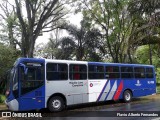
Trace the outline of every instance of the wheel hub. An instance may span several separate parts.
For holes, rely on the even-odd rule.
[[[58,100],[54,100],[52,103],[53,108],[57,109],[60,108],[61,104],[62,103]]]
[[[129,101],[131,97],[129,93],[126,93],[125,97],[127,101]]]

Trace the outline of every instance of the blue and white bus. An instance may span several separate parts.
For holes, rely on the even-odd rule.
[[[97,62],[74,61],[64,60],[37,59],[34,58],[19,58],[15,63],[13,67],[10,72],[8,79],[8,87],[6,103],[9,109],[15,111],[23,111],[37,109],[47,108],[51,111],[62,111],[65,107],[69,105],[78,104],[111,100],[117,100],[122,99],[126,102],[131,101],[133,97],[138,97],[156,94],[156,82],[154,66],[150,65],[130,64],[109,63]]]

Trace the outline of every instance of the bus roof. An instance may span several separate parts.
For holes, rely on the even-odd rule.
[[[90,64],[102,64],[103,66],[103,64],[107,65],[111,65],[116,66],[116,65],[121,66],[142,66],[151,67],[155,67],[153,65],[139,64],[135,64],[121,63],[115,63],[101,62],[87,62]]]
[[[111,65],[115,66],[113,65],[126,66],[142,66],[151,67],[155,67],[153,65],[139,64],[135,64],[121,63],[115,63],[101,62],[97,62],[83,61],[68,60],[62,60],[52,59],[38,58],[20,58],[16,61],[20,61],[18,62],[23,61],[27,61],[25,60],[30,61],[31,60],[40,61],[44,61],[45,60],[47,62],[53,62],[68,63],[73,63],[84,64],[88,64],[86,63],[91,64],[107,65]]]

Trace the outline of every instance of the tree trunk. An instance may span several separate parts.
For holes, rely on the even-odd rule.
[[[8,25],[9,30],[8,37],[9,35],[10,46],[14,49],[16,50],[16,44],[14,42],[13,31],[11,26],[13,25],[9,26]]]
[[[127,51],[128,55],[129,63],[133,63],[133,62],[130,51],[130,47],[128,47]]]
[[[29,46],[30,44],[28,52],[28,57],[33,58],[34,47],[35,45],[35,39],[34,41],[33,36],[31,36],[30,42]]]

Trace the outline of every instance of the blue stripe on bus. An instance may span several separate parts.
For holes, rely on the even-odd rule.
[[[99,101],[107,85],[109,81],[110,80],[107,80],[99,96],[97,100],[98,101]]]
[[[110,93],[113,86],[116,81],[116,80],[113,82],[111,82],[112,80],[110,82],[110,90],[109,91],[106,95],[106,96],[104,100],[106,100],[109,94]],[[112,83],[113,83],[113,84],[112,85]]]

